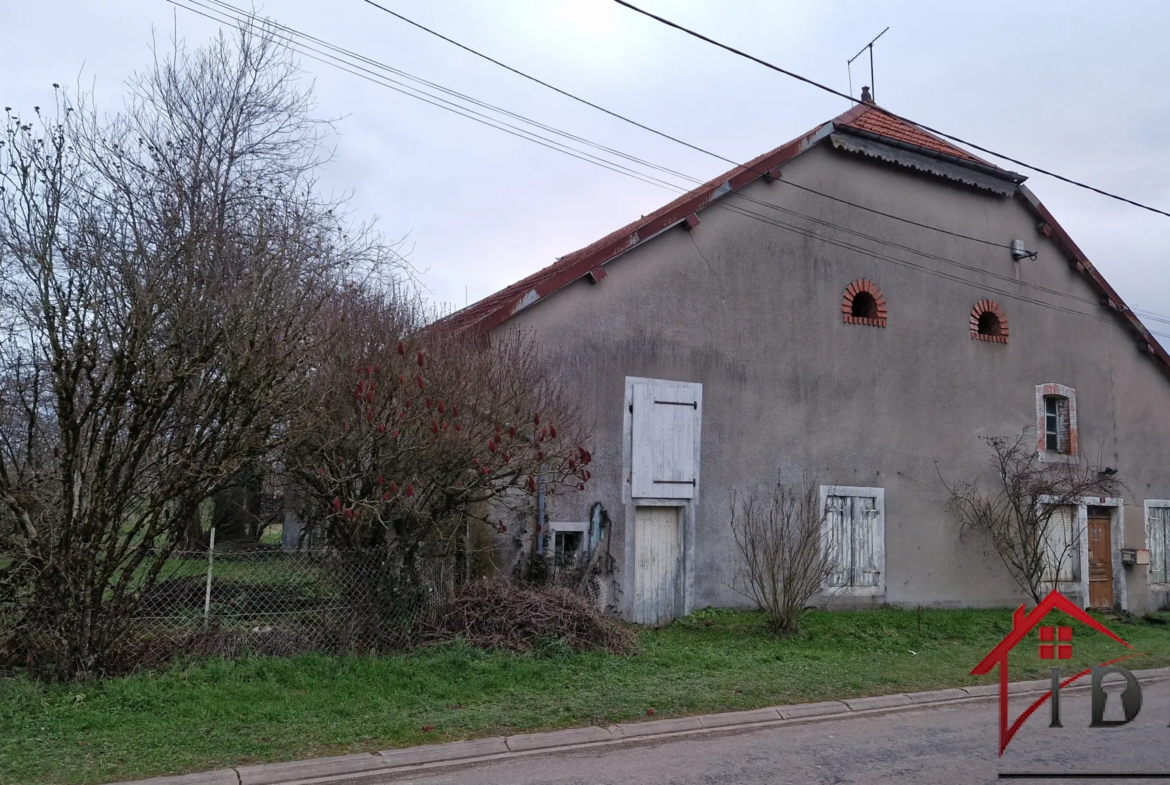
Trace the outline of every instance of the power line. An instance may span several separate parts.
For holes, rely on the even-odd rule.
[[[402,21],[512,73],[617,119],[693,150],[762,176],[765,172],[681,139],[625,116],[531,75],[417,22],[372,0],[362,1]],[[785,185],[796,188],[839,203],[911,225],[999,248],[1010,249],[1011,245],[951,231],[938,227],[895,215],[812,189],[789,180],[778,180]],[[1031,284],[1024,284],[1046,292],[1072,298],[1088,304],[1095,304],[1093,301]],[[1010,282],[1023,283],[1006,276],[999,276],[988,271],[959,264],[971,270]],[[940,257],[930,256],[914,249],[908,249],[937,260],[960,264]],[[847,231],[853,230],[824,221],[819,222]],[[672,173],[694,182],[701,181],[677,172]],[[876,241],[896,245],[887,241],[865,235],[860,235]],[[783,209],[769,203],[757,202],[762,205],[774,209]],[[1170,323],[1170,319],[1159,319],[1154,320]],[[800,216],[812,220],[820,220],[805,216]],[[741,198],[750,198],[740,193]],[[817,83],[806,80],[819,87]],[[876,107],[887,114],[892,114]],[[641,10],[631,6],[635,10]]]
[[[310,41],[333,51],[431,88],[476,105],[525,122],[539,128],[660,171],[690,180],[685,174],[561,130],[511,111],[414,75],[402,70],[270,19],[266,19],[265,23],[296,37]],[[186,2],[212,11],[207,2],[225,10],[215,12],[234,14],[236,19],[252,16],[249,12],[222,0],[186,0]]]
[[[379,85],[482,124],[584,161],[634,178],[648,184],[677,191],[681,189],[676,185],[644,175],[619,164],[613,163],[539,135],[493,119],[474,111],[416,89],[329,54],[299,42],[284,44],[291,50],[309,59],[331,66]],[[260,27],[244,18],[216,16],[214,11],[201,11],[178,0],[168,0],[171,4],[211,20],[219,22],[245,22],[251,26]],[[196,0],[185,0],[193,5],[208,8]],[[294,30],[277,24],[272,25],[289,33]],[[326,59],[308,53],[305,49],[323,55]],[[248,12],[237,11],[246,17]]]
[[[894,113],[875,105],[874,109],[894,119],[910,124],[937,135],[1033,171],[1122,202],[1168,217],[1170,212],[1165,211],[1072,179],[981,146]],[[620,5],[691,36],[790,77],[832,94],[857,103],[858,99],[806,77],[720,42],[698,32],[634,5],[626,0],[612,0]]]
[[[401,14],[383,6],[373,0],[362,1],[400,20],[523,78],[547,88],[559,94],[631,125],[700,153],[759,175],[765,175],[765,172],[659,130],[567,91],[511,66],[410,19]],[[811,193],[839,203],[911,225],[968,240],[1010,250],[1011,245],[963,234],[919,222],[841,198],[786,180],[781,180],[787,186]]]
[[[354,65],[340,57],[323,53],[330,60],[325,60],[307,54],[296,46],[306,46],[298,40],[294,43],[292,39],[298,36],[314,40],[334,51],[341,52],[376,66],[407,77],[486,107],[591,145],[600,149],[604,149],[649,166],[656,165],[592,143],[587,140],[529,120],[521,115],[502,109],[411,75],[319,39],[315,39],[293,28],[265,19],[266,25],[286,32],[291,37],[284,45],[309,58],[337,68],[351,74],[454,113],[499,129],[557,151],[630,177],[679,192],[685,193],[687,189],[655,178],[653,182],[646,180],[638,173],[623,166],[612,167],[593,156],[586,158],[576,154],[573,148],[521,129],[516,133],[495,125],[483,119],[484,115],[477,113],[478,118],[427,99],[428,94],[413,88],[400,89],[387,83],[402,84],[364,68],[355,70],[344,65]],[[903,266],[915,269],[1007,297],[1064,312],[1112,324],[1114,320],[1092,315],[1000,289],[996,289],[955,275],[930,269],[918,264],[879,253],[874,250],[832,238],[808,229],[779,221],[747,209],[731,205],[724,200],[713,204],[753,219],[843,248],[855,251]],[[743,193],[735,193],[735,197],[763,207],[848,233],[861,238],[955,266],[978,274],[1000,279],[1010,283],[1095,306],[1096,302],[1055,290],[1023,282],[976,267],[867,234],[821,219],[750,197]],[[260,28],[253,15],[219,0],[210,1],[240,15],[235,17],[230,17],[230,21]],[[221,23],[229,21],[214,12],[206,13],[170,0],[175,5]],[[655,167],[695,182],[701,181],[687,175],[660,167]],[[195,0],[186,1],[206,9],[206,5]],[[437,99],[453,106],[458,106],[442,99]],[[313,51],[321,53],[319,49],[308,47]]]

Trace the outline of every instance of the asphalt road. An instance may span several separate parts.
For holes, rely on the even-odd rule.
[[[1063,729],[1050,729],[1048,703],[1037,710],[1016,735],[1002,759],[997,757],[998,703],[989,701],[959,703],[888,713],[789,724],[725,735],[702,735],[641,744],[626,743],[481,763],[444,771],[392,776],[387,782],[421,785],[611,785],[711,785],[881,783],[920,785],[1001,782],[1070,782],[1069,774],[1112,772],[1166,774],[1164,779],[1105,778],[1075,779],[1079,782],[1170,782],[1170,682],[1144,684],[1142,711],[1129,725],[1113,728],[1090,728],[1091,708],[1088,691],[1061,695]],[[1120,682],[1110,686],[1105,719],[1121,719]],[[1002,772],[1052,773],[1046,779],[999,779]],[[1036,696],[1012,700],[1011,713],[1013,720]]]

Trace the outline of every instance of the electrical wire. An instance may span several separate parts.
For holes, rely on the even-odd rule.
[[[297,47],[306,45],[298,39],[295,44],[290,40],[284,44],[294,51],[319,62],[336,67],[351,74],[454,113],[496,128],[544,146],[645,182],[685,193],[686,189],[656,178],[649,182],[638,173],[624,166],[612,167],[592,156],[585,158],[575,154],[572,148],[509,125],[505,128],[495,125],[483,114],[472,112],[479,117],[474,117],[452,108],[458,105],[439,99],[450,106],[435,103],[424,96],[435,97],[413,88],[399,89],[405,85],[364,68],[355,71],[344,66],[353,64],[341,58],[315,48],[311,50],[331,59],[326,60],[307,54]],[[748,209],[729,205],[725,199],[713,204],[753,219],[840,247],[856,251],[904,266],[934,274],[1007,297],[1108,323],[1115,323],[1110,319],[1103,318],[999,289],[995,289],[951,274],[941,273],[924,266],[878,253],[871,249],[837,240],[807,229],[776,220]],[[334,51],[344,53],[365,62],[474,103],[480,106],[504,113],[512,117],[600,149],[612,152],[629,160],[647,165],[697,183],[698,179],[651,163],[593,143],[585,139],[533,121],[527,118],[411,75],[360,55],[304,34],[292,28],[266,19],[265,24],[283,31],[291,37],[301,37],[316,41]],[[1065,297],[1090,305],[1097,305],[1094,301],[999,275],[984,269],[964,264],[861,232],[750,197],[742,193],[735,193],[735,197],[771,210],[849,233],[867,240],[893,247],[928,258],[950,264],[975,273],[1001,279],[1011,283],[1039,290],[1049,294]],[[185,1],[205,9],[207,13],[171,0],[172,4],[223,24],[229,21],[259,26],[251,14],[219,0],[210,1],[239,15],[226,19],[218,15],[198,0]]]
[[[1165,211],[1075,180],[984,147],[873,105],[874,109],[893,119],[913,125],[934,134],[1027,169],[1061,181],[1169,218],[1170,212]],[[715,40],[705,35],[634,5],[626,0],[612,0],[622,6],[698,39],[829,93],[858,104],[858,99],[816,81]]]
[[[362,0],[367,4],[421,30],[506,70],[573,100],[633,126],[700,153],[762,176],[766,172],[689,142],[625,116],[542,80],[446,36],[372,0]],[[785,186],[795,188],[852,207],[921,228],[996,247],[1010,249],[1010,244],[989,240],[952,231],[916,221],[860,204],[787,180],[782,180]]]
[[[521,77],[610,116],[675,143],[746,170],[763,176],[764,172],[644,124],[579,96],[529,74],[421,24],[372,0],[362,0],[367,4],[446,42]],[[947,230],[882,211],[809,188],[788,180],[780,180],[784,185],[815,194],[824,198],[885,217],[919,227],[951,235],[956,237],[997,247],[1011,249],[1010,245]],[[1008,160],[1014,160],[956,138],[948,136],[961,143]],[[1031,285],[1047,292],[1075,298],[1089,304],[1095,304],[1090,300]],[[915,123],[875,106],[878,111],[905,122]],[[973,270],[1009,281],[1016,280],[1005,276],[995,276],[987,271],[968,267]],[[823,86],[796,74],[788,74],[817,86]],[[624,2],[620,3],[640,13],[646,13],[636,7]],[[1170,324],[1170,320],[1150,316],[1154,320]],[[1022,165],[1045,174],[1051,173],[1020,163]],[[946,135],[925,126],[919,126],[942,136]],[[855,102],[853,97],[835,93]],[[775,207],[767,203],[759,202],[765,206]],[[943,261],[950,261],[935,257]]]
[[[678,186],[640,173],[616,163],[606,161],[592,155],[509,124],[494,120],[482,114],[408,86],[389,78],[299,42],[295,43],[285,42],[285,46],[306,58],[331,66],[379,85],[482,124],[609,170],[632,177],[645,183],[675,191],[680,190]],[[243,17],[226,19],[208,10],[200,11],[193,5],[208,8],[196,0],[185,0],[189,5],[184,5],[182,0],[167,0],[173,5],[213,21],[243,23],[261,29],[261,24],[248,21],[251,17],[241,10]],[[272,26],[289,31],[293,29],[274,24]],[[317,52],[321,57],[308,52]]]

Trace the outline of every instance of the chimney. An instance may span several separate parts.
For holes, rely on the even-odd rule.
[[[873,100],[868,86],[863,86],[861,92],[861,101],[864,103],[868,103],[872,104]]]

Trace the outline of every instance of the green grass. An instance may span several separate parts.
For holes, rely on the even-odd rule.
[[[165,673],[79,685],[43,686],[22,678],[0,681],[0,783],[94,783],[542,729],[644,719],[652,708],[655,718],[990,682],[995,675],[976,680],[966,674],[1008,630],[1010,614],[1007,610],[925,611],[888,610],[811,614],[801,635],[779,641],[766,633],[760,614],[704,610],[666,629],[642,631],[640,652],[624,658],[595,653],[576,654],[552,647],[542,653],[522,656],[452,645],[412,654],[371,658],[308,656],[277,660],[207,661],[177,664]],[[1170,616],[1104,620],[1143,656],[1127,664],[1134,669],[1170,665]],[[1079,626],[1074,633],[1074,658],[1066,672],[1117,656],[1118,645]],[[1045,677],[1051,662],[1038,660],[1034,633],[1012,656],[1012,679]]]

